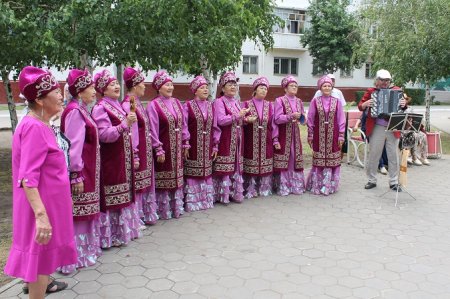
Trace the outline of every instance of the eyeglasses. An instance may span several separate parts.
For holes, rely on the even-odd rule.
[[[237,83],[226,83],[225,86],[234,87],[238,86],[237,85]]]
[[[379,78],[380,81],[385,82],[389,82],[392,80],[390,79],[383,79]]]

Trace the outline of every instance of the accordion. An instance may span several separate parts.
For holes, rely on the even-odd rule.
[[[378,89],[372,93],[373,106],[371,108],[371,117],[375,118],[382,117],[388,117],[392,113],[401,112],[400,101],[403,97],[403,93],[401,90],[383,89]]]

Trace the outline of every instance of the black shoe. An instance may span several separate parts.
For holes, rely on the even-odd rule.
[[[394,191],[402,192],[402,190],[401,186],[400,186],[397,184],[392,184],[394,185],[390,185],[390,189]]]
[[[373,183],[369,182],[363,187],[366,189],[371,189],[376,187],[377,186],[376,183]]]

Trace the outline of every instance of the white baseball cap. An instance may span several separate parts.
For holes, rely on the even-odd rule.
[[[331,79],[335,79],[335,76],[332,74],[327,74],[327,78],[328,77]]]
[[[379,79],[392,79],[391,75],[388,70],[380,69],[382,70],[378,70],[376,74],[376,78]]]

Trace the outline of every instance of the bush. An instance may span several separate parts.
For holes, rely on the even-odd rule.
[[[366,91],[356,91],[355,94],[355,102],[358,103],[359,103],[363,96],[365,92]]]
[[[412,98],[412,101],[408,104],[413,105],[424,105],[425,101],[425,90],[423,89],[415,89],[407,88],[403,90],[408,96]]]

